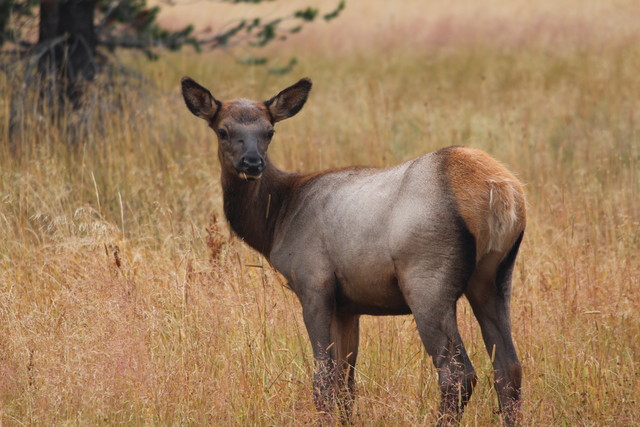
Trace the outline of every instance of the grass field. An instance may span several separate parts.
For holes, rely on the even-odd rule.
[[[402,10],[380,0],[362,5],[352,0],[341,19],[317,26],[266,53],[283,64],[293,55],[301,61],[291,75],[277,76],[237,64],[224,52],[172,53],[152,63],[124,54],[119,59],[145,78],[96,95],[91,104],[122,106],[67,120],[82,120],[89,132],[75,148],[66,143],[68,136],[37,116],[25,116],[10,143],[8,124],[12,82],[0,82],[0,425],[179,424],[186,425],[310,425],[316,421],[311,393],[312,359],[297,300],[266,261],[230,235],[222,215],[219,170],[213,133],[187,111],[179,93],[179,78],[187,74],[209,87],[220,100],[240,96],[265,100],[304,75],[315,81],[309,102],[298,116],[279,125],[270,158],[284,170],[304,172],[355,164],[387,166],[448,145],[459,144],[484,149],[506,164],[527,186],[529,224],[515,270],[512,315],[514,337],[524,371],[524,425],[638,425],[640,408],[640,4],[632,1],[574,1],[526,3],[490,0],[483,9],[472,2],[407,2]],[[411,425],[434,422],[438,405],[437,375],[421,345],[411,316],[363,318],[355,424],[360,425]],[[480,378],[463,420],[464,425],[499,424],[490,364],[476,323],[465,300],[459,303],[459,330]],[[19,146],[20,156],[10,155],[11,144]],[[181,20],[201,20],[182,11]]]

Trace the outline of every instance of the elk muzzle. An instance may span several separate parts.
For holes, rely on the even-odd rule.
[[[263,171],[265,167],[265,162],[263,158],[260,154],[256,152],[257,153],[249,153],[243,156],[240,160],[238,164],[236,165],[236,169],[240,177],[247,180],[256,180],[261,178]]]

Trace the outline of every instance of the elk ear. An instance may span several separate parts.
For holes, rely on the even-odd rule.
[[[193,114],[208,121],[213,119],[221,105],[220,101],[216,100],[208,90],[190,78],[188,77],[183,77],[181,81],[182,93],[187,107]]]
[[[269,100],[264,102],[269,110],[274,123],[285,119],[291,117],[299,112],[305,103],[312,86],[311,80],[307,78],[303,78],[295,84],[285,89]]]

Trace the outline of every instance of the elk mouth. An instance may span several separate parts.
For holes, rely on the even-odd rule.
[[[240,178],[246,181],[254,181],[259,180],[262,176],[262,172],[260,172],[254,175],[255,174],[250,174],[244,171],[239,171],[238,174]]]

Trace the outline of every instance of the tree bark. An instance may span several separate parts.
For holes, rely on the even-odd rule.
[[[43,89],[49,97],[56,98],[60,102],[71,101],[74,107],[79,108],[83,85],[93,80],[96,74],[96,64],[95,59],[97,40],[94,24],[94,13],[96,0],[40,0],[40,18],[38,47],[41,53],[38,63],[38,68],[43,84]]]

